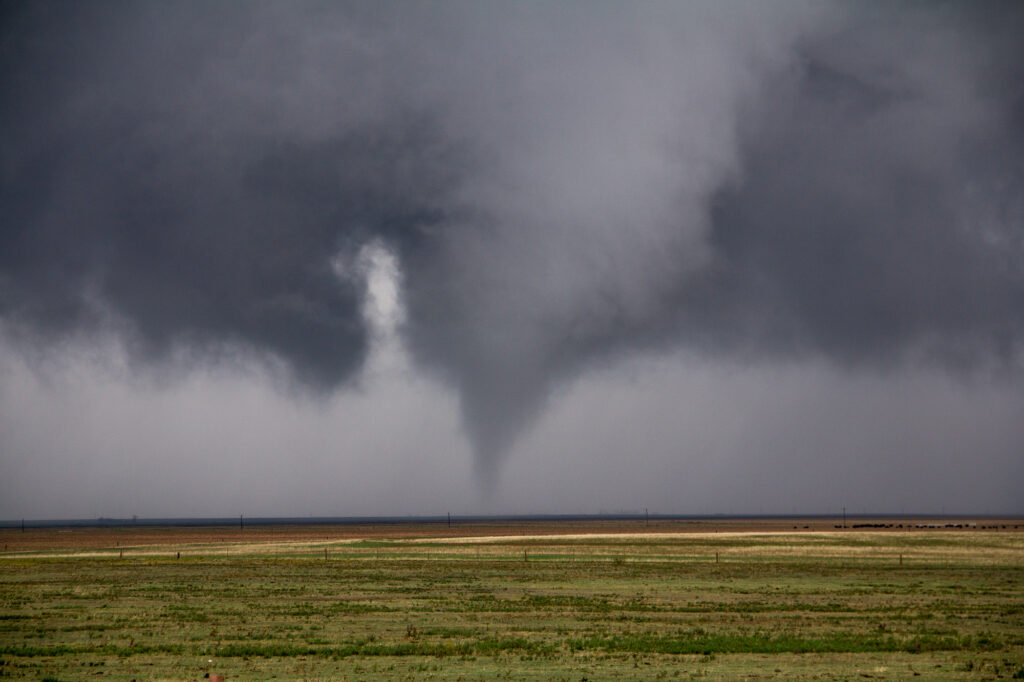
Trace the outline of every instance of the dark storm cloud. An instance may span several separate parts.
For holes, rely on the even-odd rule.
[[[272,67],[289,54],[260,54],[265,66],[247,94],[243,64],[221,56],[244,50],[247,8],[237,5],[228,17],[220,9],[99,4],[91,8],[64,4],[20,7],[9,15],[4,37],[4,148],[1,242],[3,314],[45,333],[61,334],[114,317],[126,322],[135,350],[148,359],[162,357],[176,344],[216,347],[226,343],[280,355],[309,383],[334,387],[360,365],[368,343],[360,314],[362,282],[337,275],[332,259],[355,249],[368,235],[414,229],[432,219],[431,193],[437,192],[427,150],[428,125],[395,112],[307,137],[307,128],[294,120],[268,121],[284,113],[258,111],[277,84]]]
[[[945,362],[972,364],[989,355],[1013,368],[1019,359],[1024,310],[1024,283],[1021,266],[1024,242],[1024,126],[1020,51],[1005,51],[1010,35],[990,24],[936,25],[931,15],[887,16],[888,25],[853,25],[804,45],[794,72],[770,84],[776,95],[744,120],[744,160],[742,178],[721,188],[713,201],[712,242],[742,291],[740,316],[757,305],[774,313],[773,330],[789,344],[852,361],[888,360],[914,350],[937,355]],[[1020,28],[1019,13],[1009,25]]]
[[[397,257],[407,317],[403,332],[413,359],[455,388],[482,473],[488,477],[520,432],[541,412],[552,388],[613,355],[681,344],[706,352],[762,359],[822,354],[844,364],[926,358],[945,366],[1019,368],[1024,306],[1024,84],[1021,50],[1022,12],[1011,4],[839,7],[797,3],[585,5],[48,4],[13,5],[1,22],[0,315],[17,336],[52,339],[109,324],[121,329],[140,360],[160,359],[181,346],[210,354],[236,347],[282,359],[307,385],[342,385],[363,363],[370,337],[361,309],[365,283],[349,266],[365,244],[381,243]]]

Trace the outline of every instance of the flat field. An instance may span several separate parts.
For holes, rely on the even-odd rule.
[[[463,524],[233,528],[90,528],[0,531],[0,677],[43,679],[200,679],[215,672],[229,679],[759,679],[1024,679],[1024,520],[979,520],[976,527],[917,528],[928,521],[892,521],[880,528],[836,529],[832,521],[766,520]]]

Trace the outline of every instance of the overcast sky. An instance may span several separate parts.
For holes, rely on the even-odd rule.
[[[1024,42],[1024,4],[1009,2],[895,3],[709,2],[507,2],[4,2],[0,7],[0,518],[643,512],[672,513],[1024,513]]]

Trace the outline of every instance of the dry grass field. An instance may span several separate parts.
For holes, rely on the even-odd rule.
[[[213,672],[231,679],[911,679],[1024,679],[1024,520],[965,520],[969,525],[921,520],[870,521],[879,527],[842,529],[823,519],[724,520],[544,522],[175,528],[77,528],[0,531],[0,677],[39,679],[202,679]]]

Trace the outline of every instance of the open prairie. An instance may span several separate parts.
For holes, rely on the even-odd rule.
[[[0,677],[61,679],[200,679],[215,672],[229,679],[892,679],[1024,679],[1024,522],[1018,519],[969,521],[871,520],[873,527],[836,528],[833,519],[546,522],[179,528],[85,528],[0,531]]]

